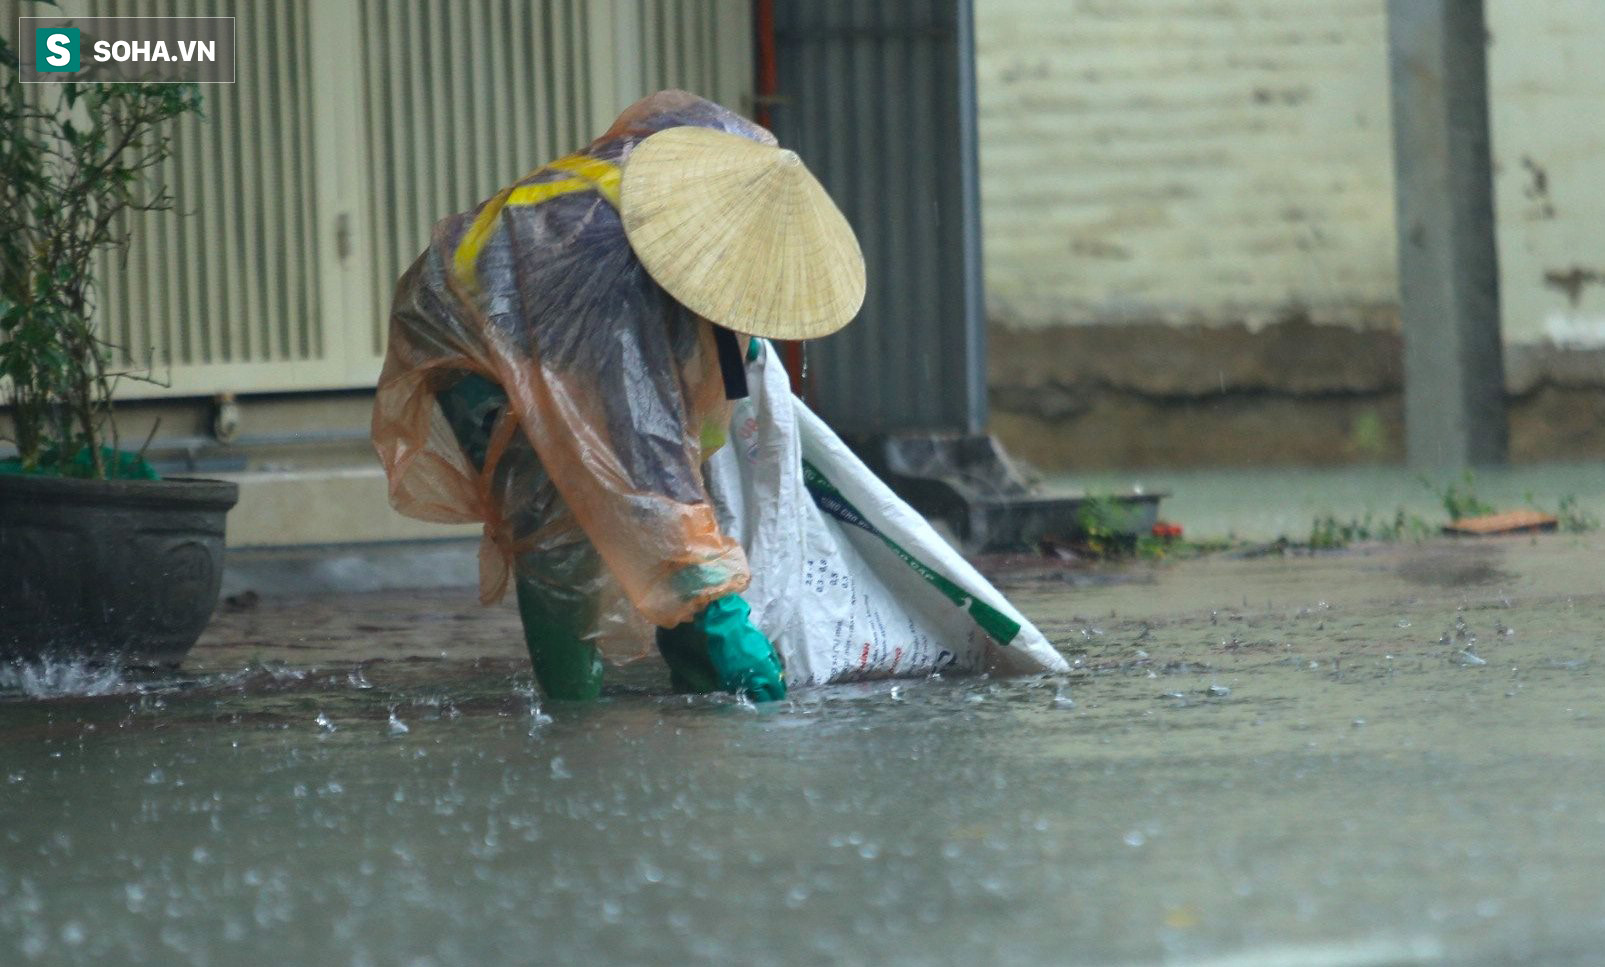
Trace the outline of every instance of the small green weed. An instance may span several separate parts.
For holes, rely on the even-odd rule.
[[[1575,495],[1569,494],[1560,498],[1555,514],[1558,528],[1561,532],[1576,533],[1590,532],[1600,528],[1601,522],[1599,517],[1578,506],[1578,501]]]
[[[1314,519],[1307,547],[1319,550],[1344,548],[1355,542],[1378,541],[1420,540],[1441,531],[1440,526],[1401,508],[1393,516],[1376,519],[1369,513],[1364,517],[1341,520],[1330,514]],[[1474,474],[1468,470],[1456,481],[1440,486],[1425,477],[1420,478],[1422,485],[1437,497],[1451,523],[1463,519],[1497,512],[1498,508],[1479,497],[1476,492]],[[1576,495],[1563,495],[1554,510],[1539,505],[1530,491],[1526,496],[1526,503],[1532,508],[1556,516],[1559,531],[1574,533],[1590,532],[1602,526],[1599,517],[1580,507]]]
[[[1423,518],[1399,508],[1393,516],[1377,518],[1368,512],[1364,517],[1341,520],[1330,514],[1319,517],[1314,521],[1308,543],[1309,548],[1318,550],[1339,549],[1356,542],[1369,541],[1391,542],[1408,539],[1421,539],[1435,532],[1436,528]]]
[[[1136,540],[1135,555],[1143,560],[1189,559],[1232,549],[1237,543],[1227,539],[1190,540],[1178,537],[1162,537],[1151,535],[1142,535]]]
[[[1108,497],[1091,497],[1079,509],[1078,521],[1081,531],[1076,550],[1091,557],[1108,558],[1132,556],[1147,560],[1186,559],[1229,550],[1256,556],[1285,553],[1302,548],[1308,550],[1335,550],[1366,542],[1419,541],[1441,533],[1442,525],[1401,507],[1388,516],[1368,512],[1362,517],[1341,518],[1331,513],[1314,518],[1307,541],[1301,542],[1284,537],[1270,544],[1250,546],[1232,538],[1199,541],[1134,533],[1133,510]],[[1421,484],[1437,498],[1450,522],[1497,512],[1498,508],[1477,496],[1474,475],[1468,470],[1458,479],[1441,486],[1422,476]],[[1525,499],[1532,508],[1555,515],[1561,532],[1580,533],[1596,531],[1603,525],[1600,517],[1581,507],[1575,494],[1563,495],[1553,510],[1539,505],[1530,492]]]
[[[1463,472],[1460,482],[1452,482],[1442,487],[1437,486],[1429,479],[1425,477],[1420,478],[1422,485],[1438,497],[1451,522],[1466,518],[1495,513],[1497,508],[1480,499],[1475,492],[1475,480],[1473,472],[1469,469]]]

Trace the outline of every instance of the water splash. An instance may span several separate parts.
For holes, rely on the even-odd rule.
[[[406,734],[410,732],[410,727],[398,717],[396,710],[396,706],[391,706],[389,710],[389,717],[387,727],[387,734],[391,736],[398,736]]]
[[[97,696],[134,691],[137,687],[125,678],[117,667],[91,663],[83,659],[69,660],[44,659],[36,662],[18,660],[0,666],[0,697],[13,694],[33,698],[48,698],[72,696]]]
[[[526,707],[529,720],[528,736],[533,737],[537,736],[542,729],[554,721],[553,717],[543,711],[539,696],[532,682],[528,682],[515,685],[513,692],[522,699]]]

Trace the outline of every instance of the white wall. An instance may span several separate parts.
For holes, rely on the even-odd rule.
[[[1023,328],[1127,320],[1260,325],[1302,305],[1320,323],[1393,326],[1396,280],[1385,0],[976,0],[986,284],[992,317]],[[1605,4],[1595,0],[1489,0],[1496,178],[1507,338],[1517,343],[1564,337],[1578,344],[1605,345],[1605,280],[1592,285],[1586,273],[1605,271],[1605,57]],[[1544,275],[1583,272],[1578,305]],[[1540,197],[1526,158],[1545,172],[1547,195]]]
[[[1489,0],[1490,75],[1504,322],[1507,339],[1516,342],[1549,341],[1568,348],[1605,347],[1605,4],[1597,0]],[[1573,276],[1578,284],[1576,304],[1565,290],[1546,281],[1546,275]]]

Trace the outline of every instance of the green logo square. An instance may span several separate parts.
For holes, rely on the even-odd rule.
[[[58,27],[36,28],[35,61],[38,72],[77,72],[80,68],[80,28]]]

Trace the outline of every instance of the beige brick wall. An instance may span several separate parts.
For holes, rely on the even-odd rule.
[[[997,321],[1025,328],[1094,322],[1247,323],[1252,329],[1302,307],[1316,322],[1392,326],[1396,284],[1385,0],[975,0],[988,309]],[[1487,0],[1505,332],[1512,343],[1605,346],[1605,65],[1605,3],[1597,0]]]
[[[1605,2],[1596,0],[1487,0],[1490,35],[1490,80],[1504,327],[1508,342],[1550,342],[1563,349],[1605,347],[1605,117]]]
[[[977,58],[987,290],[993,317],[1024,326],[1120,320],[1262,323],[1297,303],[1319,318],[1359,319],[1368,307],[1392,301],[1395,281],[1384,0],[976,0]]]

